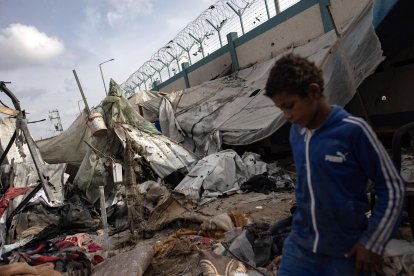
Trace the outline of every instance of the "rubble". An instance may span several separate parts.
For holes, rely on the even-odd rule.
[[[9,164],[1,166],[2,178],[5,189],[1,200],[3,213],[1,224],[1,264],[22,263],[38,266],[44,263],[52,263],[55,273],[77,273],[101,275],[113,271],[133,271],[141,275],[147,268],[155,273],[154,265],[162,259],[184,256],[194,256],[194,260],[200,260],[200,248],[209,250],[223,238],[227,232],[242,228],[252,223],[252,218],[245,212],[229,208],[208,211],[212,204],[205,201],[202,209],[199,200],[207,196],[229,196],[231,191],[237,196],[243,196],[238,187],[252,176],[267,171],[268,166],[257,154],[247,153],[242,157],[229,150],[199,160],[192,154],[174,141],[162,135],[150,124],[139,116],[122,96],[116,83],[111,81],[111,95],[104,99],[99,109],[106,125],[104,134],[96,136],[96,132],[89,129],[86,113],[79,117],[67,131],[56,137],[41,141],[39,145],[42,169],[49,186],[53,188],[53,202],[38,184],[38,177],[31,153],[23,150],[27,144],[25,139],[18,139],[6,156]],[[211,178],[200,178],[196,199],[186,196],[181,192],[189,176],[215,166],[214,174],[207,171]],[[115,254],[118,247],[116,238],[123,233],[135,244],[133,251]],[[163,230],[183,228],[171,236],[150,246],[139,244],[155,237]],[[97,202],[103,186],[105,197],[102,202],[108,217],[108,233],[101,230],[105,224],[101,219],[105,212],[101,214]],[[143,260],[132,263],[120,260],[130,256],[135,252],[142,252],[143,248],[149,249]],[[1,131],[11,137],[16,122],[8,118]],[[262,199],[269,202],[275,197],[270,196]],[[252,203],[239,201],[243,206]],[[270,169],[275,169],[275,165],[270,165]],[[232,166],[234,175],[230,174]],[[228,183],[234,184],[229,188]]]
[[[276,275],[284,241],[290,231],[295,204],[294,193],[295,173],[287,170],[276,161],[266,164],[258,153],[246,152],[241,156],[233,150],[220,150],[223,142],[235,145],[254,142],[268,136],[283,124],[284,120],[260,94],[266,76],[265,71],[271,64],[271,60],[240,72],[236,78],[223,78],[202,87],[167,94],[143,93],[141,105],[146,107],[144,114],[152,120],[160,119],[163,135],[125,99],[119,86],[111,79],[109,94],[92,113],[84,111],[67,130],[57,136],[34,143],[26,128],[24,114],[20,109],[5,111],[12,117],[0,120],[0,143],[2,154],[0,204],[0,275],[23,273],[39,275],[208,275]],[[414,245],[408,241],[392,240],[386,247],[384,274],[413,273]],[[297,47],[295,51],[307,54],[328,66],[343,66],[340,54],[331,52],[332,48],[343,47],[331,33],[307,46]],[[402,173],[407,182],[413,182],[413,159],[410,153],[404,156]],[[368,65],[363,66],[365,74],[377,65],[378,60],[373,57]],[[355,85],[353,75],[337,76],[337,81],[344,77],[347,85]],[[194,116],[194,106],[199,106],[205,114]],[[221,94],[223,87],[228,88],[227,95]],[[334,55],[336,59],[326,60],[329,55]],[[253,94],[250,88],[257,88]]]

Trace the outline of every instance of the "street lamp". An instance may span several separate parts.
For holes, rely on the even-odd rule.
[[[104,78],[102,71],[102,66],[101,68],[102,64],[115,60],[112,58],[112,59],[105,61],[99,64],[99,66],[103,82],[105,90],[106,95],[108,95],[105,83]]]

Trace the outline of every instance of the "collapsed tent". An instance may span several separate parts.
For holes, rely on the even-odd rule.
[[[41,167],[43,173],[47,178],[50,194],[46,195],[44,188],[39,190],[29,199],[31,203],[39,200],[51,207],[62,206],[64,201],[63,187],[69,175],[65,174],[66,164],[56,163],[58,164],[49,164],[40,159],[40,163],[35,165],[27,143],[21,133],[12,144],[9,149],[3,163],[0,168],[0,192],[5,193],[14,189],[27,188],[27,191],[33,191],[39,182],[39,179],[36,166]],[[0,118],[0,153],[4,154],[6,147],[10,140],[16,130],[16,118]],[[20,205],[26,192],[16,197],[10,202],[11,208],[8,209],[9,214]],[[1,218],[2,212],[0,212]],[[38,151],[37,147],[35,150]]]
[[[15,230],[18,228],[21,218],[18,214],[26,207],[32,205],[40,204],[50,207],[61,207],[64,202],[64,185],[70,175],[65,174],[66,164],[48,164],[42,159],[40,155],[34,156],[38,151],[36,144],[31,143],[30,148],[28,139],[32,139],[29,132],[22,125],[24,119],[20,113],[18,118],[0,118],[0,150],[2,163],[0,169],[0,257],[5,251],[4,245],[14,239],[16,235]],[[47,182],[46,190],[39,179],[40,172]]]
[[[223,143],[230,145],[245,145],[259,141],[269,136],[279,129],[286,122],[281,111],[264,95],[264,90],[270,69],[279,57],[290,52],[309,58],[324,70],[325,88],[324,93],[331,104],[343,106],[351,100],[362,81],[371,74],[383,59],[381,46],[372,25],[372,2],[364,10],[337,28],[341,32],[338,36],[334,30],[317,37],[306,43],[302,41],[292,41],[292,47],[274,58],[240,71],[233,75],[210,81],[194,87],[168,94],[164,97],[140,102],[140,106],[155,113],[154,107],[158,107],[159,120],[163,134],[181,142],[185,147],[201,157],[219,151]]]
[[[123,153],[127,139],[132,140],[135,146],[136,159],[155,173],[154,177],[164,179],[174,172],[183,169],[185,174],[196,159],[194,155],[172,140],[164,136],[149,122],[140,116],[138,112],[132,108],[128,101],[122,95],[122,91],[112,79],[110,85],[110,95],[105,98],[94,112],[102,116],[108,130],[106,134],[101,136],[94,136],[91,130],[86,123],[91,121],[92,116],[88,116],[86,112],[82,113],[68,129],[60,135],[46,140],[39,141],[38,145],[44,159],[51,163],[70,163],[80,167],[73,181],[85,194],[90,203],[96,202],[99,196],[98,188],[101,184],[108,190],[113,182],[112,170],[116,163],[124,164]]]
[[[140,93],[137,93],[131,96],[128,100],[134,108],[136,106],[140,114],[148,121],[153,122],[158,120],[158,109],[161,98],[167,94],[159,92],[153,91],[140,91]]]

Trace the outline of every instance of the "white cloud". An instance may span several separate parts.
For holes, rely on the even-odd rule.
[[[126,21],[130,20],[139,15],[146,15],[151,14],[152,10],[152,4],[151,0],[107,0],[111,7],[111,11],[107,12],[107,17],[109,24],[113,27],[118,24]]]
[[[96,28],[101,22],[101,15],[97,10],[89,8],[87,8],[86,11],[86,19],[88,27],[89,28]]]
[[[12,69],[34,65],[39,65],[47,63],[50,60],[61,54],[64,50],[64,45],[60,40],[55,37],[50,37],[46,34],[39,31],[36,27],[19,24],[10,24],[6,29],[0,29],[0,70],[5,69]]]

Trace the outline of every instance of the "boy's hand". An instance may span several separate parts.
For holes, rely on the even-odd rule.
[[[346,256],[349,257],[355,255],[356,263],[355,262],[356,272],[374,272],[378,269],[380,269],[382,264],[382,260],[381,256],[370,251],[365,248],[362,244],[358,243],[356,243],[347,254]]]

